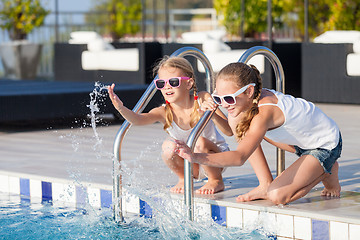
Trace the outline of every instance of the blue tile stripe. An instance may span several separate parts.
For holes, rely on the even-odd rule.
[[[43,181],[41,182],[42,188],[42,200],[45,201],[52,201],[52,184],[51,182],[47,182]]]
[[[152,210],[149,204],[144,201],[140,199],[140,216],[144,216],[146,218],[151,218],[152,216]]]
[[[80,186],[76,186],[75,189],[76,199],[76,203],[80,205],[85,205],[88,201],[87,188]]]
[[[110,208],[112,207],[112,191],[108,190],[106,190],[100,189],[100,193],[101,207]]]
[[[329,221],[323,220],[311,219],[311,231],[312,239],[316,240],[317,239],[330,239],[330,225]],[[35,189],[35,193],[36,197],[40,195],[43,201],[53,201],[53,187],[57,185],[47,181],[40,181],[36,180],[36,184],[40,183],[39,187],[39,191]],[[226,207],[211,204],[211,216],[214,222],[215,222],[222,226],[227,226],[226,219]],[[29,178],[17,178],[19,182],[19,193],[25,199],[29,199],[31,194],[31,189],[34,185]],[[100,198],[101,207],[106,208],[112,208],[112,191],[102,189],[98,189],[100,196],[97,194],[95,196]],[[88,192],[88,188],[81,186],[75,186],[76,204],[89,204]],[[151,218],[153,215],[153,210],[148,203],[140,199],[140,201],[134,204],[139,204],[140,210],[140,215],[147,218]],[[5,179],[4,183],[0,182],[1,189],[7,191],[11,192],[9,182]],[[277,236],[269,236],[270,239],[277,239]],[[157,201],[161,201],[162,199],[153,199]]]
[[[30,197],[30,180],[28,179],[20,178],[20,195]]]
[[[312,219],[312,239],[315,240],[325,240],[330,239],[329,232],[329,223],[328,221],[324,221]]]
[[[42,201],[47,202],[53,202],[53,186],[52,182],[44,181],[40,181],[40,192],[41,190],[40,196]],[[87,188],[82,186],[75,186],[75,200],[76,206],[82,206],[89,203],[88,199],[88,195]],[[27,178],[19,178],[19,192],[16,194],[19,194],[21,198],[27,199],[31,198],[30,183],[31,180]],[[99,200],[100,198],[101,207],[108,208],[112,208],[112,191],[110,190],[99,189],[100,193]],[[4,190],[4,185],[6,185],[5,191],[11,192],[6,182],[2,187]],[[2,184],[0,181],[0,185]]]
[[[211,205],[211,216],[213,220],[217,223],[222,226],[226,226],[226,207],[222,206],[215,205]]]

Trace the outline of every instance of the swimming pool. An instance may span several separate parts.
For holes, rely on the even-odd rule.
[[[126,222],[122,224],[117,224],[113,221],[111,209],[97,209],[87,205],[85,208],[61,207],[52,206],[51,202],[33,203],[27,198],[22,198],[17,195],[11,195],[0,192],[0,231],[1,239],[102,239],[257,239],[273,239],[273,237],[267,235],[262,231],[246,231],[235,228],[225,228],[215,223],[203,222],[171,221],[165,217],[161,216],[161,218],[155,217],[151,218],[141,217],[137,215],[126,217]]]

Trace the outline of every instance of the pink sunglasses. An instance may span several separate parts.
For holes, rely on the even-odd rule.
[[[157,89],[161,90],[162,89],[166,86],[166,82],[167,83],[172,87],[176,88],[180,86],[181,81],[179,80],[188,80],[191,78],[189,77],[171,77],[173,78],[165,79],[158,79],[154,80],[155,85]]]

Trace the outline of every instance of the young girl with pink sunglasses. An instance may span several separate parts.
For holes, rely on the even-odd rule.
[[[171,57],[165,56],[154,69],[154,73],[158,75],[158,79],[154,80],[157,88],[161,91],[166,103],[162,106],[153,109],[147,113],[138,114],[125,107],[123,103],[114,92],[114,83],[108,89],[110,98],[114,106],[124,118],[134,125],[141,125],[152,124],[156,122],[161,122],[164,126],[164,130],[169,134],[171,138],[163,142],[162,149],[162,158],[167,165],[179,178],[178,183],[170,191],[177,193],[183,193],[184,189],[184,159],[173,152],[176,146],[175,140],[187,141],[191,131],[201,117],[202,112],[213,106],[204,100],[212,97],[208,92],[197,92],[196,82],[193,68],[187,60],[181,57]],[[225,115],[218,109],[198,139],[195,146],[194,152],[212,153],[228,151],[228,146],[224,139],[215,128],[215,124],[226,135],[231,136],[232,132]],[[198,164],[193,164],[193,175],[197,180],[208,176],[208,182],[195,192],[201,194],[212,194],[224,190],[224,183],[222,177],[223,168],[207,166],[201,166]]]

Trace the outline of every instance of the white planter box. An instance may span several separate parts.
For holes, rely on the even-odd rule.
[[[40,59],[41,54],[42,46],[41,44],[31,43],[27,41],[11,41],[13,42],[0,43],[0,54],[1,58],[4,68],[6,78],[17,79],[34,79],[37,74],[37,69]]]

